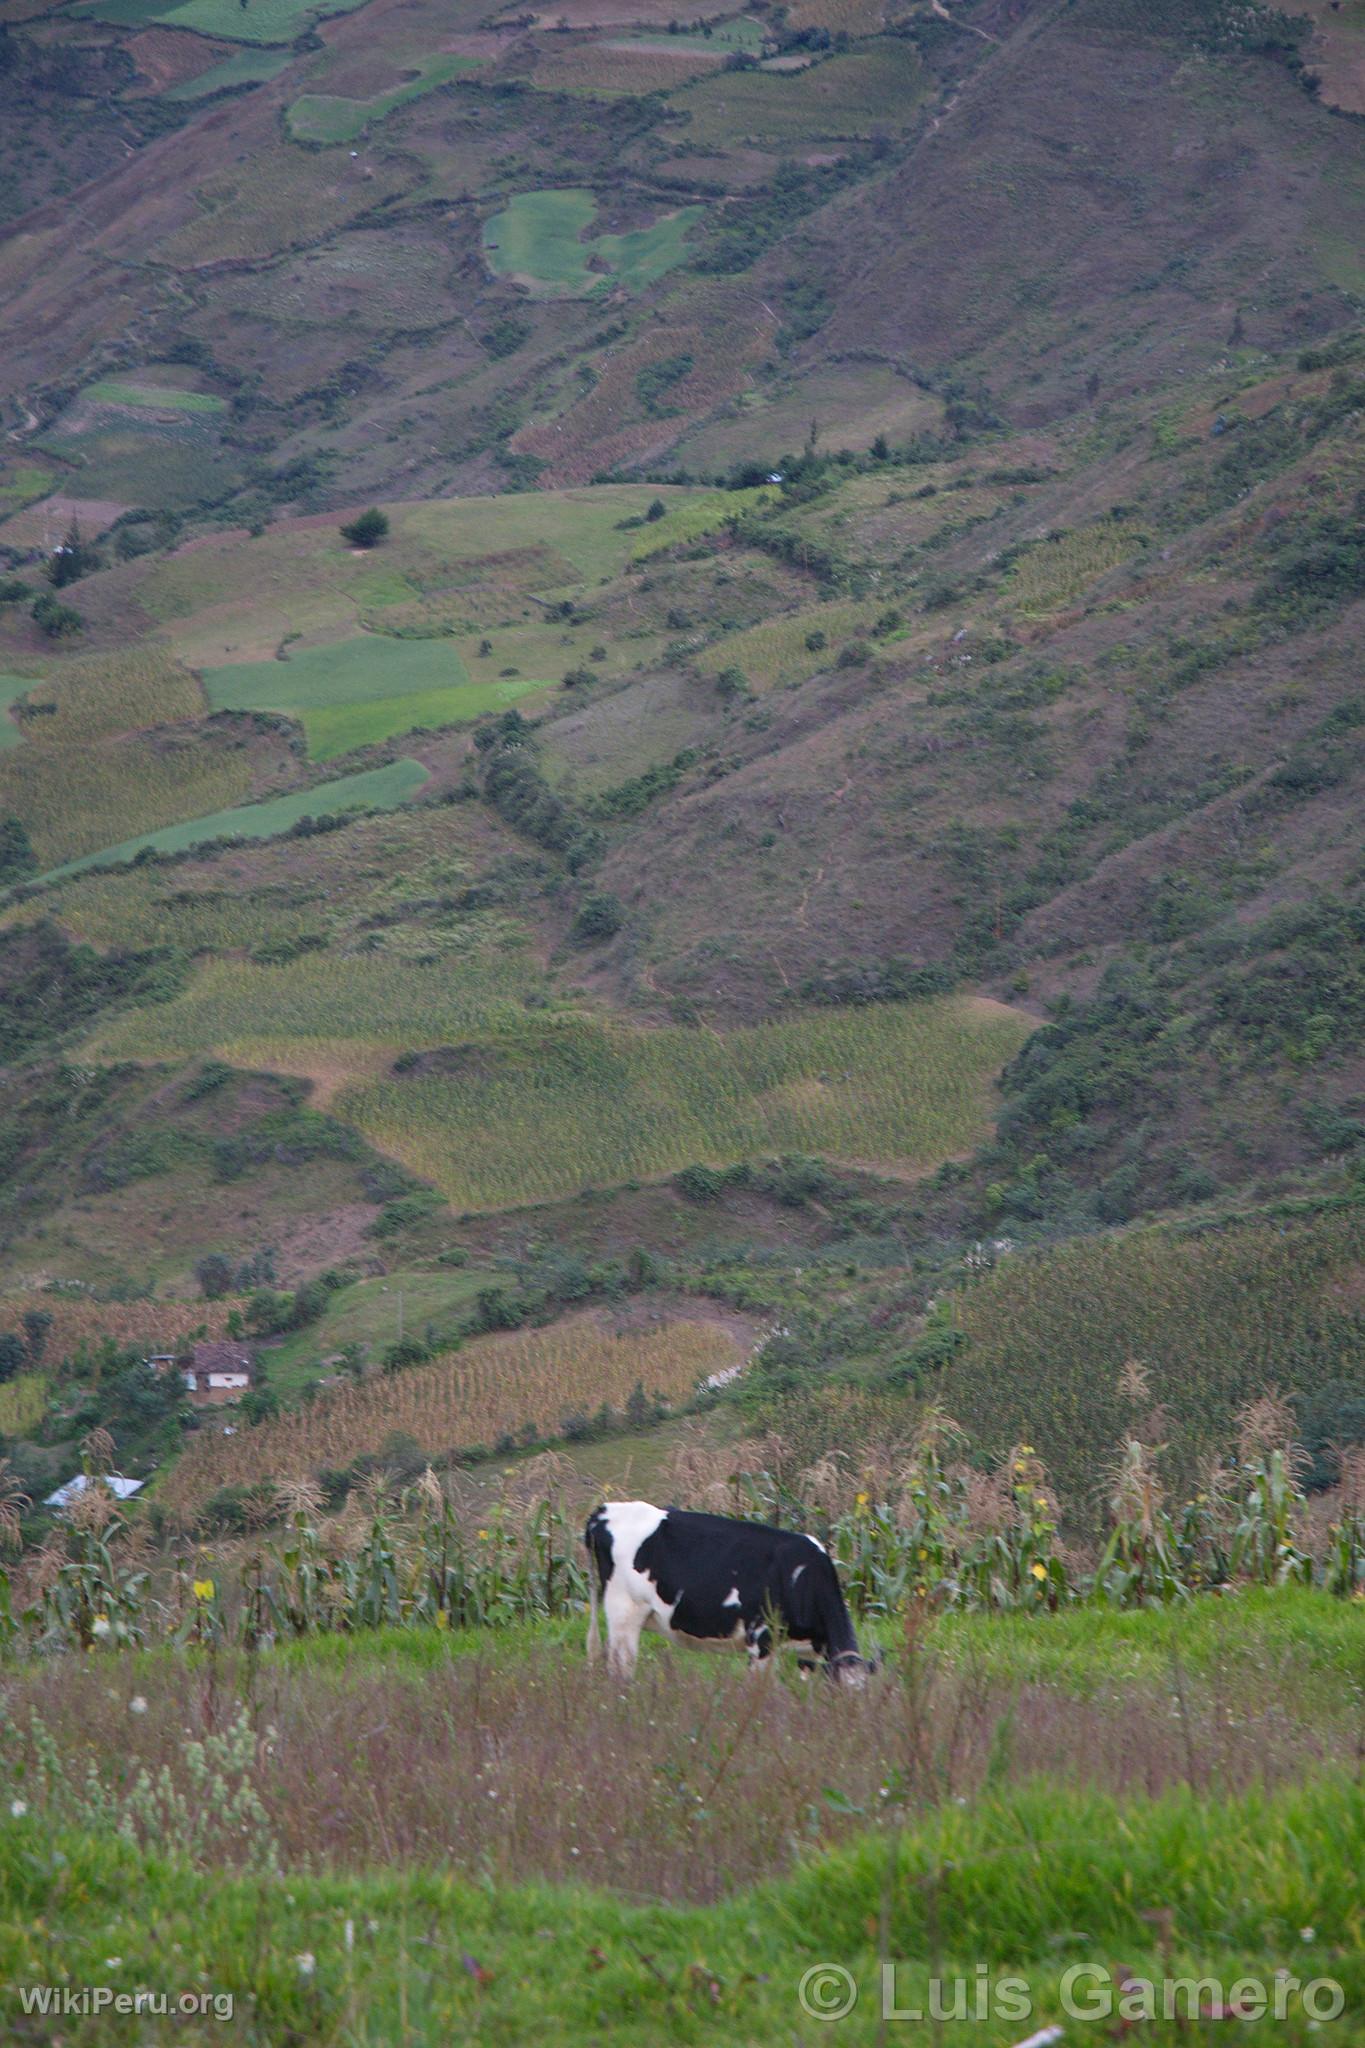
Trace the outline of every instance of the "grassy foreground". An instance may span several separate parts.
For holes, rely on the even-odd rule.
[[[80,2043],[160,2040],[371,2044],[529,2041],[538,2031],[564,2043],[860,2043],[913,2036],[909,2021],[880,2018],[882,1963],[895,1962],[895,2010],[929,2009],[928,1980],[965,1979],[966,2013],[940,2037],[973,2048],[1010,2044],[1062,2016],[1066,2042],[1114,2039],[1114,2019],[1083,2016],[1119,1976],[1215,1980],[1334,1979],[1346,2003],[1333,2023],[1328,1993],[1285,1993],[1285,2017],[1241,2022],[1238,2041],[1353,2040],[1365,1996],[1365,1788],[1350,1753],[1365,1665],[1365,1608],[1290,1589],[1165,1614],[946,1621],[914,1652],[903,1642],[866,1694],[748,1679],[729,1662],[653,1651],[629,1697],[586,1668],[566,1625],[451,1638],[434,1630],[299,1643],[245,1665],[159,1651],[6,1668],[0,1689],[13,1728],[39,1711],[75,1788],[88,1757],[96,1790],[63,1807],[40,1766],[6,1783],[0,1814],[0,1960],[7,2039]],[[259,1740],[249,1772],[263,1804],[242,1804],[232,1767],[206,1795],[226,1817],[197,1870],[161,1854],[177,1811],[162,1798],[159,1840],[145,1799],[122,1839],[110,1824],[70,1826],[166,1739],[231,1725],[233,1692],[250,1698]],[[235,2020],[22,2016],[17,1987],[38,1983],[231,1993]],[[799,2001],[804,1973],[828,1963],[848,1973],[859,2000],[840,2022],[810,2016]],[[760,1876],[729,1891],[711,1866],[743,1844]],[[1157,2017],[1137,2030],[1144,2043],[1204,2038],[1199,2025]],[[190,1833],[206,1794],[172,1761]],[[595,1883],[527,1878],[542,1865],[558,1874],[583,1868]],[[284,1851],[273,1869],[256,1852],[273,1830]],[[1318,1740],[1284,1744],[1307,1712]],[[1080,2018],[1061,2004],[1067,1971]]]

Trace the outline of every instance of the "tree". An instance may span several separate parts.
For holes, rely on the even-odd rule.
[[[644,515],[645,522],[655,523],[665,516],[667,508],[663,500],[657,497],[649,505]]]
[[[39,1309],[29,1309],[24,1311],[22,1319],[27,1345],[29,1362],[36,1366],[42,1358],[53,1319],[50,1312]]]
[[[233,1269],[227,1258],[221,1253],[214,1252],[205,1255],[196,1261],[194,1269],[196,1280],[205,1299],[212,1300],[220,1299],[231,1291],[233,1283]]]
[[[95,551],[86,544],[81,534],[78,521],[73,519],[64,540],[52,553],[44,570],[54,588],[62,588],[98,567],[100,559]]]
[[[27,1360],[27,1352],[23,1340],[13,1331],[0,1332],[0,1383],[10,1380],[23,1368]]]
[[[0,817],[0,885],[23,879],[37,870],[37,862],[26,829],[21,820],[12,816]]]
[[[370,549],[382,542],[389,535],[390,523],[386,514],[377,507],[371,507],[340,528],[341,536],[357,548]]]

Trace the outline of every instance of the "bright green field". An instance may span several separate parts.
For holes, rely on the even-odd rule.
[[[446,725],[481,716],[545,685],[544,680],[513,678],[474,682],[449,639],[407,640],[371,635],[304,650],[288,658],[208,670],[203,681],[212,709],[271,709],[297,716],[304,725],[312,757],[325,760],[418,726]]]
[[[226,410],[225,401],[215,395],[168,387],[145,387],[114,379],[104,379],[86,388],[83,397],[121,406],[145,407],[193,412],[218,413]]]
[[[8,748],[18,745],[24,737],[17,723],[7,715],[9,706],[22,697],[33,687],[34,678],[0,674],[0,748]]]
[[[383,120],[392,111],[419,98],[465,72],[480,68],[477,59],[442,53],[421,60],[416,78],[368,100],[316,94],[303,95],[289,107],[286,118],[289,131],[295,140],[324,144],[349,143],[363,134],[368,127]]]
[[[400,760],[380,768],[289,793],[264,802],[232,808],[172,825],[94,852],[51,871],[43,880],[130,859],[145,848],[160,852],[176,852],[219,837],[269,838],[284,831],[304,817],[364,806],[387,810],[407,801],[429,778],[428,772],[418,761]]]
[[[484,228],[484,255],[494,274],[521,278],[549,294],[580,296],[603,289],[614,281],[639,290],[686,259],[685,234],[705,209],[699,206],[685,207],[646,228],[582,239],[598,212],[595,194],[581,187],[526,192],[514,196],[505,210],[489,219]],[[588,269],[589,256],[607,264],[607,272]]]
[[[158,7],[153,14],[139,16],[241,44],[289,44],[313,22],[353,11],[365,0],[249,0],[245,7],[240,0],[187,0],[187,4]],[[99,6],[91,10],[98,18],[124,20]],[[111,10],[128,4],[128,0],[107,0]],[[133,6],[141,6],[141,0],[132,0]]]
[[[394,1153],[464,1209],[493,1209],[566,1196],[587,1187],[658,1178],[696,1161],[718,1164],[788,1152],[812,1153],[912,1172],[968,1149],[986,1130],[991,1077],[1026,1035],[1026,1024],[1003,1010],[983,1014],[953,1002],[822,1013],[723,1034],[672,1029],[641,1032],[579,1019],[498,1039],[463,1071],[378,1079],[345,1091],[338,1106],[379,1148]]]
[[[172,102],[193,101],[236,86],[270,81],[293,61],[291,52],[247,48],[239,51],[203,72],[176,85],[160,97]]]

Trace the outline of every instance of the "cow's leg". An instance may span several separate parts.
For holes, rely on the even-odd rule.
[[[649,1614],[649,1609],[622,1589],[609,1586],[604,1596],[603,1605],[607,1629],[609,1670],[614,1678],[628,1680],[633,1676],[638,1658],[640,1636]]]
[[[772,1654],[772,1631],[766,1622],[756,1622],[746,1627],[745,1638],[750,1671],[755,1671],[772,1667],[775,1663]]]

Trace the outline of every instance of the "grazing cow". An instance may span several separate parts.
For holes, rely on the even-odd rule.
[[[591,1612],[588,1657],[598,1655],[598,1588],[606,1620],[609,1665],[614,1675],[628,1678],[635,1669],[642,1630],[651,1626],[668,1639],[705,1647],[744,1646],[755,1665],[770,1655],[775,1623],[783,1636],[810,1648],[834,1677],[859,1680],[871,1667],[861,1656],[835,1569],[824,1547],[812,1537],[768,1525],[633,1501],[605,1503],[594,1510],[584,1532],[590,1559]]]

